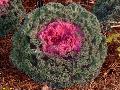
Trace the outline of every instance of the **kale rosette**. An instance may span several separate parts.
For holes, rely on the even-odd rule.
[[[97,0],[93,8],[92,13],[96,15],[96,16],[100,22],[102,30],[103,34],[104,33],[108,32],[112,30],[111,28],[111,24],[114,23],[116,23],[120,21],[120,0]]]
[[[24,13],[24,8],[23,8],[21,0],[1,0],[0,3],[0,36],[3,36],[10,32],[11,32],[15,31],[17,27],[18,27],[20,22],[19,21],[20,15],[21,17]]]
[[[107,48],[106,49],[105,37],[102,35],[99,22],[96,17],[78,4],[72,3],[66,6],[63,5],[59,3],[49,3],[39,8],[35,9],[33,12],[29,13],[19,31],[14,34],[13,39],[13,49],[12,49],[10,57],[14,65],[18,68],[23,71],[28,75],[34,80],[38,82],[45,83],[55,88],[63,88],[68,87],[75,84],[84,84],[90,81],[96,77],[99,73],[101,67],[105,59]]]
[[[97,0],[96,3],[93,8],[93,11],[92,11],[97,17],[100,21],[108,20],[109,19],[112,14],[113,16],[113,14],[118,16],[119,15],[120,17],[120,13],[117,13],[120,11],[119,6],[120,8],[120,0]],[[117,19],[117,18],[116,17],[116,19]]]

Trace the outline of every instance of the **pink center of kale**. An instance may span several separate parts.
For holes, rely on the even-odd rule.
[[[2,5],[7,4],[9,0],[0,0],[0,5]]]
[[[81,31],[80,27],[79,27],[76,25],[70,22],[68,22],[61,20],[58,20],[51,22],[47,25],[42,28],[41,29],[37,34],[38,39],[41,40],[42,40],[43,44],[42,47],[42,51],[43,49],[44,53],[51,55],[56,55],[56,54],[61,56],[65,55],[70,52],[72,51],[79,52],[83,42],[82,43],[83,39],[83,35],[78,34],[78,32],[82,32]]]

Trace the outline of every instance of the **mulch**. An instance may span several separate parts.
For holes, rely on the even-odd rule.
[[[14,66],[9,58],[10,52],[12,48],[12,39],[13,33],[9,33],[4,37],[0,37],[0,90],[41,90],[41,89],[44,84],[42,84],[35,82],[28,76],[26,74],[19,70]],[[112,43],[107,43],[108,47],[108,50],[106,59],[100,71],[100,74],[92,81],[84,86],[79,85],[75,85],[65,89],[63,90],[120,90],[120,52],[118,52],[117,48],[120,47],[120,42],[119,42],[112,41]],[[94,5],[95,1],[91,0],[71,0],[44,0],[44,4],[45,4],[51,1],[58,2],[60,2],[64,4],[68,3],[72,1],[79,3],[83,6],[88,10],[91,10],[93,5]],[[36,2],[38,1],[34,0],[24,0],[23,4],[26,10],[26,12],[29,12],[37,7]],[[111,35],[114,33],[120,33],[120,27],[116,27],[118,28],[113,28],[111,32],[107,32],[106,37],[107,35]],[[118,40],[120,41],[120,37],[118,37]]]

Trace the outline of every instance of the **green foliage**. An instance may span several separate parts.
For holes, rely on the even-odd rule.
[[[97,18],[101,21],[109,19],[109,15],[110,15],[116,10],[118,9],[116,9],[119,5],[120,7],[120,0],[97,0],[97,1],[93,9],[93,13],[97,16]],[[120,13],[119,14],[120,16]]]
[[[0,8],[0,36],[4,36],[5,35],[9,32],[12,32],[16,30],[20,23],[19,22],[20,15],[21,17],[24,13],[24,11],[21,0],[10,0],[9,2],[4,5],[1,5]]]
[[[99,73],[99,71],[104,61],[106,54],[106,50],[107,50],[105,42],[105,38],[101,33],[100,25],[96,17],[85,9],[79,5],[74,3],[70,4],[67,6],[63,6],[62,4],[58,3],[50,3],[48,4],[31,12],[26,18],[24,24],[19,31],[14,34],[13,41],[13,49],[12,49],[10,57],[14,65],[18,68],[23,71],[30,76],[33,80],[41,82],[46,82],[51,86],[57,88],[63,88],[68,87],[74,84],[84,84],[95,78]],[[40,28],[54,19],[58,19],[58,18],[72,22],[73,22],[81,27],[82,27],[82,31],[84,32],[85,38],[83,46],[78,54],[70,54],[64,58],[55,56],[48,56],[43,53],[39,48],[40,47],[42,43],[35,38],[36,33],[40,30]]]
[[[120,21],[120,0],[97,0],[95,6],[93,8],[92,14],[93,12],[97,17],[100,22],[102,30],[103,33],[110,32],[112,30],[111,27],[111,21],[112,23],[115,22],[115,23]]]
[[[118,22],[120,21],[120,4],[119,6],[115,6],[115,8],[112,13],[113,14],[108,15],[109,21]]]

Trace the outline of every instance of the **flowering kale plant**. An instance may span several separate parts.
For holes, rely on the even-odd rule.
[[[20,17],[23,13],[23,8],[21,0],[0,0],[0,36],[6,35],[7,33],[15,30],[19,23],[19,15]]]
[[[102,29],[103,27],[102,31],[104,34],[107,30],[107,32],[112,30],[111,27],[111,23],[115,22],[115,23],[120,21],[120,0],[97,0],[96,3],[93,8],[93,11],[92,11],[97,17],[100,22],[101,26]]]
[[[97,16],[97,18],[101,21],[109,19],[109,18],[111,14],[112,16],[113,12],[118,12],[119,9],[117,8],[120,7],[120,0],[97,0],[95,5],[93,9],[93,13]],[[120,13],[118,13],[116,14],[120,16]]]
[[[57,88],[62,88],[70,86],[74,84],[78,84],[79,83],[83,84],[95,78],[99,73],[99,71],[104,61],[106,54],[106,49],[105,38],[101,33],[100,25],[96,17],[85,9],[79,5],[74,3],[70,4],[67,6],[65,6],[59,3],[50,3],[40,8],[37,8],[26,17],[25,20],[24,24],[19,31],[14,34],[13,41],[13,49],[12,49],[10,57],[15,66],[16,66],[21,70],[22,70],[27,74],[34,80],[42,83],[43,82],[47,83],[51,86]]]

